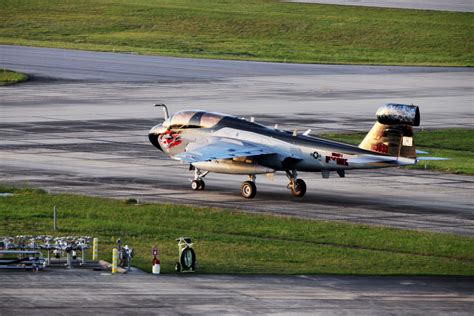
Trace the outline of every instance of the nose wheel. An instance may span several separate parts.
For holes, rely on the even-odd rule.
[[[203,179],[209,172],[208,171],[202,172],[200,169],[196,168],[195,171],[194,180],[191,181],[191,186],[192,190],[204,190],[205,188],[205,183]]]
[[[197,180],[193,180],[191,183],[191,188],[194,190],[204,190],[205,186],[205,182],[201,179]]]

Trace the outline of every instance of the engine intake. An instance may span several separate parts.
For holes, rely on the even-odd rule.
[[[403,125],[420,126],[420,112],[418,106],[401,104],[396,104],[390,103],[386,104],[378,109],[376,114],[377,120],[380,124],[387,125]]]

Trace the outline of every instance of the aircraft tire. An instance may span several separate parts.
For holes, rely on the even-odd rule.
[[[204,190],[205,188],[205,182],[202,180],[197,180],[199,181],[199,185],[198,190]]]
[[[243,182],[240,189],[242,197],[249,199],[254,198],[257,192],[256,186],[254,182],[252,181],[247,181]]]
[[[297,179],[295,183],[295,186],[291,187],[291,194],[296,197],[302,197],[305,195],[307,187],[306,188],[306,183],[301,179]]]
[[[194,190],[199,190],[200,188],[200,181],[198,180],[193,180],[191,184],[191,188]]]

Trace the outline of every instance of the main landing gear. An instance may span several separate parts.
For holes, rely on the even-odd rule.
[[[209,172],[207,171],[203,172],[199,169],[196,168],[195,171],[194,181],[193,179],[191,183],[191,188],[194,190],[204,190],[205,187],[205,183],[203,179]]]
[[[287,170],[286,173],[290,181],[287,187],[291,190],[291,194],[296,197],[303,197],[305,194],[307,189],[306,184],[302,179],[297,179],[297,170]],[[249,175],[249,180],[242,183],[240,190],[242,197],[249,199],[254,198],[257,192],[257,189],[255,183],[255,175]]]
[[[257,189],[255,183],[255,179],[256,179],[255,175],[249,175],[249,180],[242,183],[240,190],[242,197],[249,199],[254,198],[257,192]]]
[[[306,184],[302,179],[298,179],[297,176],[297,171],[295,170],[287,170],[286,173],[287,177],[289,178],[290,182],[287,187],[291,190],[291,194],[296,197],[302,197],[305,195],[306,191]]]

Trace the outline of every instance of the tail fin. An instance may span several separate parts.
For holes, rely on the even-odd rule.
[[[398,104],[387,104],[378,109],[376,115],[377,121],[369,132],[359,146],[360,148],[393,156],[398,156],[410,158],[416,158],[416,149],[414,141],[413,126],[419,126],[420,122],[420,114],[418,106]]]

